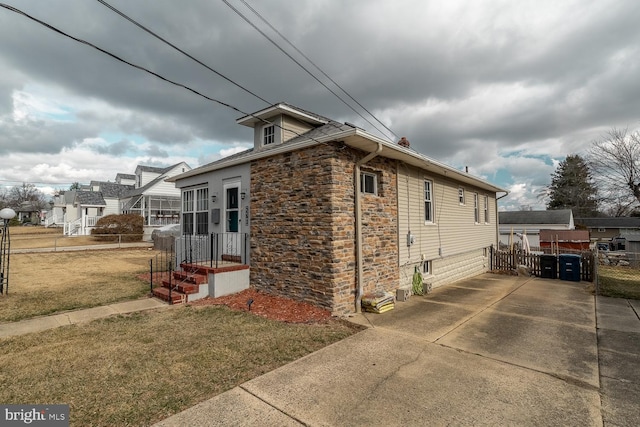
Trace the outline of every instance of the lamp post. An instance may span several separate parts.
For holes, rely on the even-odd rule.
[[[10,208],[5,208],[0,211],[0,218],[3,222],[3,226],[1,230],[0,251],[0,294],[4,293],[8,296],[9,276],[10,243],[9,227],[9,223],[16,215],[15,211]]]

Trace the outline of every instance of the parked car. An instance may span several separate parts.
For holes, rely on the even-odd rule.
[[[600,251],[609,251],[610,249],[610,243],[602,242],[601,243],[597,243],[597,249]]]

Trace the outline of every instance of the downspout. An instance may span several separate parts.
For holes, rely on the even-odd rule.
[[[379,155],[383,148],[382,144],[378,142],[376,151],[369,154],[357,162],[354,169],[355,195],[355,211],[356,233],[356,252],[357,274],[357,283],[355,307],[356,313],[361,313],[361,303],[363,292],[363,263],[362,246],[363,242],[362,233],[361,203],[360,188],[361,184],[360,171],[360,167],[374,158]]]
[[[505,194],[499,197],[496,197],[495,201],[496,221],[496,249],[500,248],[499,247],[500,237],[499,226],[499,222],[498,217],[499,219],[498,210],[498,200],[507,196],[510,193],[507,191],[505,191]]]

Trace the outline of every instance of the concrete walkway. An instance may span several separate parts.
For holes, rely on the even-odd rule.
[[[39,332],[63,326],[86,322],[119,314],[123,314],[148,310],[169,307],[169,305],[155,298],[145,298],[136,300],[126,301],[118,303],[86,309],[71,311],[48,316],[43,316],[15,322],[4,323],[0,323],[0,339],[35,332]]]
[[[596,300],[582,283],[492,275],[488,274],[436,290],[426,297],[415,296],[392,311],[381,315],[368,314],[355,317],[354,321],[368,325],[368,329],[246,383],[161,422],[156,426],[258,425],[262,426],[451,425],[640,425],[640,381],[637,369],[640,355],[640,321],[634,311],[635,302],[598,298],[598,320],[596,324]]]

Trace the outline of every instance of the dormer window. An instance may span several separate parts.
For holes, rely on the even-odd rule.
[[[264,127],[263,128],[263,145],[267,145],[272,144],[275,142],[275,126],[273,125],[268,125]]]

